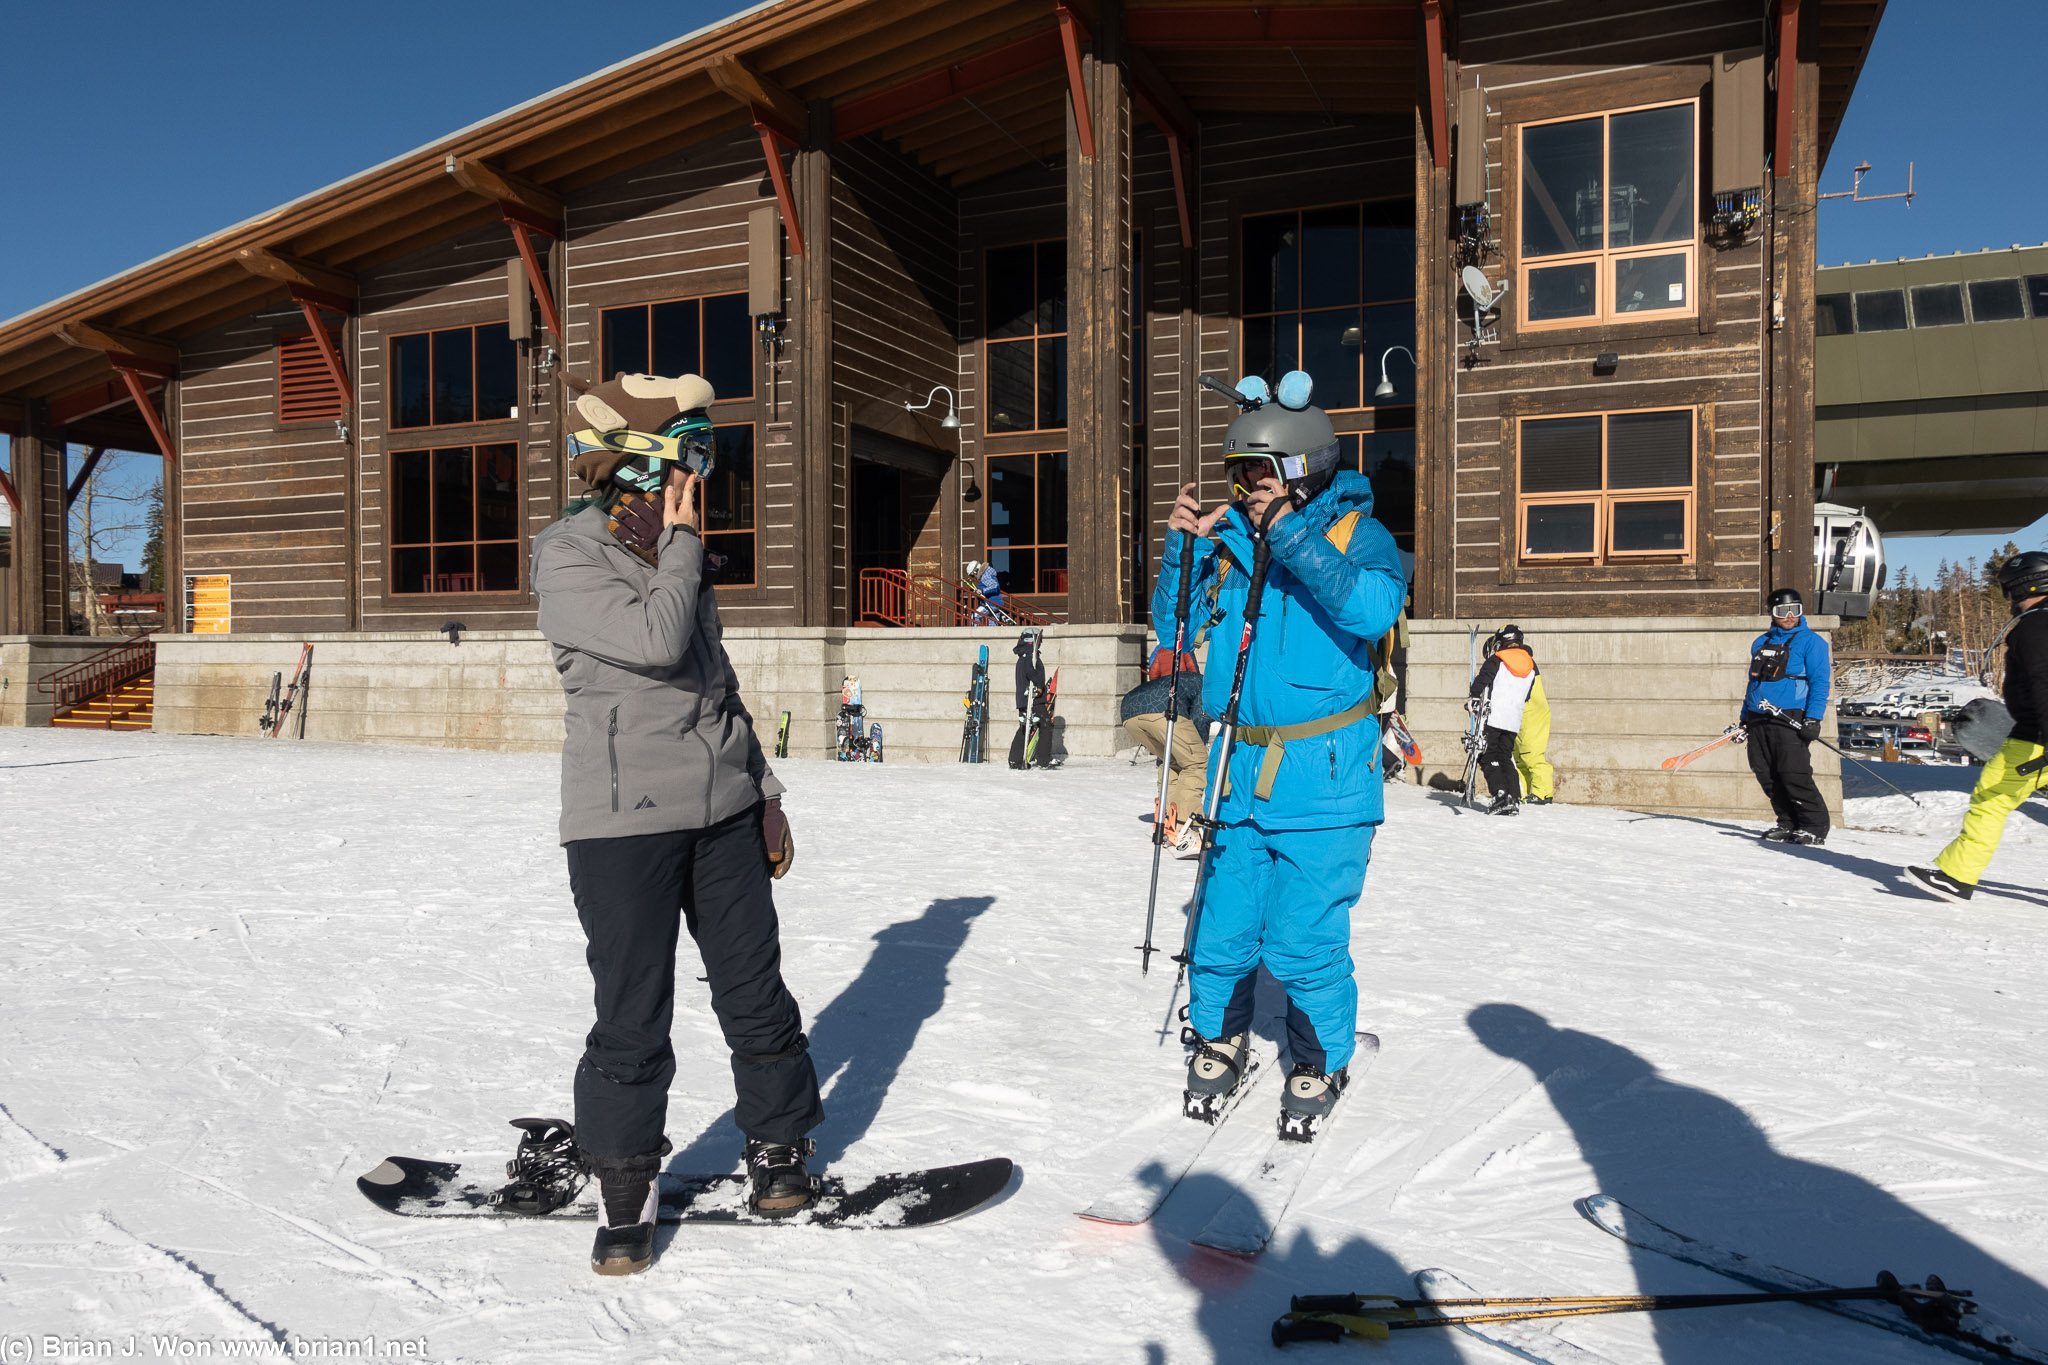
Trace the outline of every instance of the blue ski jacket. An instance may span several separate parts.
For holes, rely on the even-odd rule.
[[[1408,593],[1400,556],[1391,535],[1373,518],[1370,480],[1353,472],[1339,472],[1330,487],[1301,510],[1279,520],[1270,537],[1271,562],[1240,700],[1239,726],[1290,726],[1338,715],[1365,701],[1374,689],[1375,644],[1394,624]],[[1265,746],[1238,744],[1231,760],[1229,788],[1218,815],[1226,824],[1249,820],[1266,829],[1325,828],[1378,823],[1383,817],[1378,722],[1369,716],[1328,734],[1286,743],[1270,800],[1254,801]],[[1219,612],[1204,675],[1203,707],[1219,719],[1226,711],[1247,602],[1254,548],[1251,526],[1240,508],[1232,508],[1209,540],[1195,543],[1191,606],[1194,627]],[[1152,600],[1153,623],[1161,639],[1171,641],[1184,536],[1170,532]],[[1332,527],[1351,511],[1360,513],[1342,552],[1327,536]],[[1219,747],[1211,756],[1208,780],[1213,784]]]
[[[1825,639],[1808,627],[1803,617],[1789,630],[1774,624],[1752,643],[1752,655],[1767,644],[1788,643],[1789,653],[1784,677],[1774,681],[1749,681],[1743,703],[1744,713],[1760,713],[1760,702],[1766,701],[1783,710],[1802,710],[1810,721],[1821,719],[1829,699],[1831,680],[1831,652]]]

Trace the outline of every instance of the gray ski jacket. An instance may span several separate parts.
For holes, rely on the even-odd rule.
[[[609,534],[605,512],[593,506],[551,525],[534,538],[532,579],[539,602],[538,625],[549,641],[566,696],[560,841],[650,834],[711,826],[784,791],[765,758],[724,647],[713,591],[702,580],[703,547],[698,535],[680,526],[665,530],[657,546],[658,567],[651,566]]]

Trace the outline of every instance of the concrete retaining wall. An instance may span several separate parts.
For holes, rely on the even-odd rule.
[[[0,726],[47,726],[55,711],[54,698],[38,691],[35,684],[50,675],[70,667],[106,649],[124,644],[124,640],[78,636],[0,636]]]
[[[1661,761],[1712,740],[1737,716],[1746,683],[1751,642],[1766,626],[1760,618],[1581,618],[1529,622],[1523,625],[1542,675],[1554,718],[1548,756],[1556,768],[1559,801],[1708,816],[1765,819],[1772,817],[1740,746],[1730,745],[1679,771],[1661,771]],[[1411,624],[1408,719],[1424,752],[1423,781],[1462,776],[1465,717],[1462,710],[1473,652],[1470,622],[1428,621]],[[1811,749],[1817,780],[1835,818],[1840,820],[1840,759],[1817,744]],[[1834,618],[1812,618],[1815,629],[1832,630]],[[1500,622],[1479,624],[1479,644]],[[1824,734],[1835,740],[1832,705]]]
[[[562,694],[545,639],[534,631],[466,632],[455,646],[441,636],[407,632],[293,635],[162,636],[155,685],[155,729],[169,733],[255,734],[273,672],[290,679],[303,642],[314,643],[314,674],[306,732],[309,738],[555,752],[562,738]],[[1014,726],[1012,694],[1014,628],[899,631],[837,628],[728,628],[725,644],[764,743],[771,746],[780,711],[791,712],[791,755],[829,757],[842,676],[860,677],[869,718],[884,725],[888,757],[896,761],[957,761],[964,712],[961,703],[978,646],[987,644],[991,655],[990,751],[1005,749]],[[1117,626],[1049,627],[1043,649],[1047,668],[1061,670],[1059,706],[1068,750],[1075,755],[1107,756],[1126,744],[1117,716],[1117,700],[1140,679],[1143,629]]]

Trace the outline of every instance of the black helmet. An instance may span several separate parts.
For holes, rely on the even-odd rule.
[[[1803,616],[1803,599],[1799,591],[1789,588],[1780,588],[1772,592],[1767,599],[1767,611],[1773,618],[1783,615],[1797,614]],[[1787,612],[1787,606],[1796,610]]]
[[[1506,624],[1493,634],[1492,642],[1494,649],[1519,646],[1524,645],[1524,636],[1518,625]]]
[[[2048,554],[2041,551],[2027,551],[2013,556],[1998,569],[1998,584],[2009,600],[2016,601],[2030,597],[2048,595]]]

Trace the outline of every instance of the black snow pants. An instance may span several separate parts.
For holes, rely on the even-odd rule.
[[[1513,762],[1513,749],[1517,735],[1515,731],[1505,730],[1489,725],[1484,728],[1484,746],[1481,756],[1481,767],[1487,782],[1489,793],[1497,799],[1504,794],[1518,801],[1521,797],[1519,774]]]
[[[588,944],[586,956],[594,979],[596,1019],[574,1078],[577,1144],[591,1156],[633,1156],[661,1149],[668,1093],[676,1068],[671,1038],[679,925],[686,925],[700,952],[731,1061],[736,1093],[735,1122],[748,1139],[793,1144],[824,1119],[818,1085],[796,1003],[781,978],[778,922],[757,806],[710,828],[627,837],[570,841],[566,846],[572,891]]]
[[[1750,765],[1774,811],[1778,823],[1785,828],[1825,837],[1831,828],[1826,806],[1813,777],[1808,745],[1787,721],[1803,722],[1804,711],[1787,710],[1780,719],[1758,713],[1745,713],[1741,719],[1747,731],[1746,746]]]

